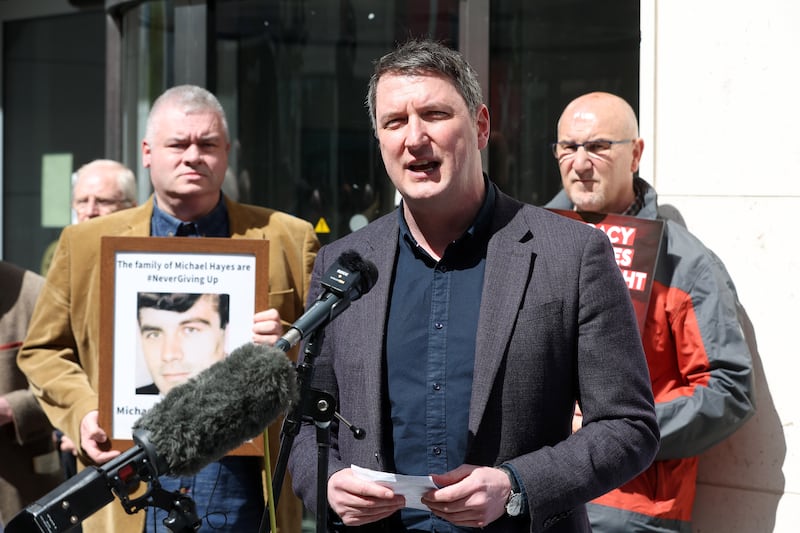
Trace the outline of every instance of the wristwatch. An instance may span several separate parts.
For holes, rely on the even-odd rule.
[[[511,469],[503,465],[498,466],[498,468],[506,473],[509,478],[511,489],[506,505],[506,512],[509,516],[514,517],[521,515],[523,511],[523,496],[516,478]]]

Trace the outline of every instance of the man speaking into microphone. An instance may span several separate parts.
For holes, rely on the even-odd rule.
[[[329,469],[321,477],[331,510],[327,531],[472,531],[476,528],[498,533],[589,533],[585,502],[643,471],[657,452],[658,436],[647,369],[631,301],[607,238],[600,231],[506,196],[483,174],[480,150],[487,146],[490,130],[489,115],[474,71],[458,53],[438,43],[412,41],[377,61],[368,92],[369,111],[387,174],[403,198],[398,210],[319,250],[314,269],[311,300],[322,290],[317,282],[344,249],[352,249],[376,264],[379,275],[375,286],[328,326],[319,344],[312,387],[334,395],[342,418],[365,429],[365,439],[357,440],[335,420],[331,422]],[[311,511],[317,505],[317,432],[314,424],[304,424],[295,440],[289,463],[295,489]],[[413,476],[432,476],[437,487],[413,502],[376,481],[364,480],[352,466]],[[575,401],[581,402],[585,427],[579,432],[570,432]]]
[[[301,315],[308,290],[313,262],[320,244],[310,223],[278,211],[235,202],[222,193],[231,142],[224,110],[215,96],[201,87],[186,85],[169,88],[152,104],[141,149],[142,165],[149,170],[154,195],[140,206],[64,228],[47,279],[31,321],[30,330],[17,360],[50,420],[79,445],[79,460],[83,467],[105,464],[120,453],[109,449],[107,429],[98,425],[98,369],[100,358],[111,355],[99,352],[100,324],[100,241],[104,235],[144,237],[190,236],[269,240],[269,309],[255,312],[252,333],[254,342],[271,345],[279,339],[285,327]],[[162,478],[166,490],[184,492],[195,500],[204,531],[229,532],[255,531],[264,511],[263,458],[227,456],[204,467],[197,475]],[[145,513],[127,515],[118,503],[112,502],[83,523],[84,533],[142,533]],[[276,512],[281,532],[300,531],[303,510],[288,489]],[[165,531],[160,514],[148,512],[145,532]],[[280,428],[274,423],[269,430],[272,464],[277,456]]]

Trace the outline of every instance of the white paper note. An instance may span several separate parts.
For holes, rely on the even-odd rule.
[[[430,510],[421,501],[421,496],[431,489],[439,488],[434,483],[431,476],[413,476],[377,471],[360,467],[355,465],[350,465],[356,477],[366,480],[374,481],[393,490],[395,494],[399,494],[404,496],[406,500],[406,507],[421,510]]]

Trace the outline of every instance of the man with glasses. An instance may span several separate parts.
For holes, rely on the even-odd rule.
[[[136,181],[135,174],[123,164],[113,160],[105,159],[97,159],[81,166],[75,174],[72,190],[72,208],[74,212],[75,222],[80,223],[96,217],[105,215],[137,205],[136,194]],[[47,273],[57,244],[57,240],[51,243],[43,254],[40,271],[44,277]]]
[[[121,209],[136,206],[136,182],[134,173],[129,169],[117,161],[101,159],[83,165],[77,172],[73,192],[72,206],[79,222],[114,212]]]
[[[662,443],[655,461],[644,473],[617,489],[593,501],[588,507],[593,532],[691,531],[691,515],[695,497],[698,456],[736,431],[754,413],[752,357],[736,315],[738,303],[734,285],[720,260],[681,224],[666,218],[658,207],[655,189],[636,175],[644,146],[633,109],[622,99],[609,93],[590,93],[573,100],[565,109],[558,123],[558,140],[553,146],[564,188],[546,207],[633,216],[648,219],[664,218],[665,228],[642,338],[649,367]],[[573,426],[580,432],[580,415]]]

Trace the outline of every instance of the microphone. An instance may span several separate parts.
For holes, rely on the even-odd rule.
[[[154,502],[149,494],[132,501],[127,496],[142,481],[151,481],[162,475],[192,475],[247,440],[255,438],[273,421],[296,402],[299,396],[295,367],[282,350],[262,345],[248,344],[234,349],[228,357],[212,365],[185,383],[174,388],[133,425],[134,446],[103,465],[88,467],[18,513],[6,526],[5,533],[60,532],[75,526],[113,500],[112,490],[118,495],[129,513],[140,510],[139,502]],[[174,497],[165,502],[172,505]]]
[[[153,444],[158,457],[166,468],[160,468],[159,473],[177,476],[194,474],[244,442],[257,436],[274,420],[297,400],[298,394],[294,365],[283,352],[265,345],[247,344],[234,350],[228,357],[206,369],[191,380],[171,390],[163,400],[147,411],[133,426],[134,433],[144,431]]]
[[[342,253],[334,264],[329,268],[320,281],[325,289],[312,305],[290,328],[274,345],[285,352],[317,329],[326,325],[343,311],[348,308],[351,302],[356,300],[371,289],[378,279],[378,271],[375,264],[362,258],[355,250],[349,250]]]

